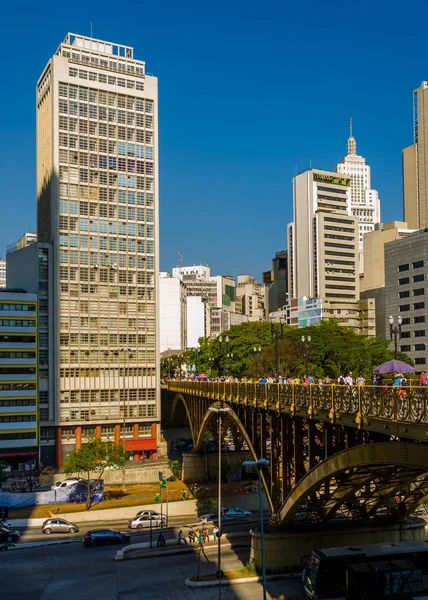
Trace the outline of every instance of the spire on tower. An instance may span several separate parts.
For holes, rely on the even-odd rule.
[[[353,136],[352,133],[352,115],[350,118],[350,137],[348,138],[347,145],[347,155],[356,155],[356,141]]]

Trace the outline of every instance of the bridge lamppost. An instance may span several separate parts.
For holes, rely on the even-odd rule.
[[[199,347],[194,351],[196,352],[195,357],[195,376],[196,376],[198,372],[198,368],[200,352],[200,348]]]
[[[230,377],[231,373],[231,369],[233,360],[233,353],[227,353],[228,363],[228,374]]]
[[[394,318],[391,314],[389,317],[390,333],[390,339],[392,340],[394,336],[394,357],[397,361],[398,347],[398,340],[401,339],[401,332],[402,318],[400,314],[397,318],[397,326],[394,326]]]
[[[302,352],[304,357],[305,365],[305,372],[306,378],[308,375],[308,370],[309,352],[310,348],[311,336],[310,335],[306,336],[302,335],[301,339],[302,345]]]
[[[214,357],[209,357],[209,365],[210,375],[212,378],[212,373],[214,362],[215,361]]]
[[[261,470],[265,467],[269,466],[270,462],[267,458],[261,458],[257,461],[244,461],[241,466],[247,467],[256,468],[258,477],[259,499],[260,521],[261,544],[262,564],[262,574],[263,596],[263,600],[266,600],[266,576],[265,561],[264,538],[263,504],[262,499],[262,491]]]
[[[218,414],[218,446],[219,450],[218,459],[218,568],[217,575],[219,582],[219,598],[221,598],[221,587],[223,574],[221,570],[221,518],[222,514],[221,495],[221,462],[222,440],[222,414],[229,412],[231,407],[226,406],[225,407],[221,401],[220,407],[209,407],[210,412],[211,411]]]
[[[278,384],[279,378],[279,340],[282,336],[284,326],[285,322],[282,316],[279,322],[271,321],[271,330],[272,336],[275,336],[275,362],[276,368],[275,379]]]
[[[257,347],[254,347],[253,349],[255,354],[256,362],[256,377],[260,376],[259,375],[259,362],[261,351],[261,346]]]
[[[223,337],[219,335],[219,340],[221,352],[221,356],[222,376],[226,375],[225,374],[225,356],[227,355],[229,346],[229,338],[230,337],[226,336],[223,344]]]
[[[168,376],[170,380],[171,378],[171,368],[172,358],[170,357],[167,358],[168,368]]]

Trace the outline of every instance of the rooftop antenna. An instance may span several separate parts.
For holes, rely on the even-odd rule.
[[[183,266],[183,258],[182,251],[180,248],[178,251],[178,268],[181,270]]]
[[[352,116],[350,116],[350,136],[352,139]]]

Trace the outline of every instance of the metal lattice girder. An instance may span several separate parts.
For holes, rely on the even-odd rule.
[[[215,414],[207,409],[225,401],[231,409],[224,421],[225,431],[232,430],[234,439],[240,439],[239,446],[245,441],[254,460],[267,456],[271,462],[270,467],[263,472],[263,483],[267,499],[276,523],[288,523],[300,512],[305,511],[312,520],[327,521],[340,512],[346,511],[359,519],[374,515],[381,507],[389,505],[394,495],[400,495],[400,503],[396,511],[397,518],[404,514],[410,514],[428,495],[428,483],[423,478],[428,471],[427,445],[416,441],[399,442],[400,433],[416,440],[424,435],[425,442],[428,426],[423,420],[428,398],[426,389],[401,390],[386,388],[378,390],[347,388],[343,386],[291,386],[271,385],[171,382],[170,389],[176,392],[172,408],[173,415],[181,404],[190,426],[195,450],[199,451],[207,431],[212,427],[215,434]],[[399,419],[407,419],[406,423],[399,423]]]
[[[330,481],[333,476],[339,477],[342,472],[345,476],[341,484],[346,489],[355,488],[355,483],[348,480],[358,476],[358,470],[368,474],[368,466],[373,469],[377,466],[376,475],[380,480],[382,468],[387,467],[384,473],[384,477],[390,476],[390,467],[395,466],[399,468],[405,466],[421,473],[428,472],[428,453],[420,451],[419,444],[396,442],[397,443],[387,442],[357,446],[334,455],[311,470],[294,488],[286,499],[279,512],[278,521],[283,525],[289,523],[308,497],[314,497],[326,480]],[[361,479],[357,479],[358,485],[361,484]]]

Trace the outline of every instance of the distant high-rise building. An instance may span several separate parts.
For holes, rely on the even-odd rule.
[[[230,319],[226,313],[235,313],[236,305],[236,284],[235,279],[231,276],[225,275],[211,276],[209,267],[205,265],[197,265],[193,266],[181,266],[173,269],[173,276],[182,280],[186,286],[187,296],[196,296],[205,298],[211,309],[211,323],[210,328],[211,336],[215,337],[230,327]]]
[[[268,310],[277,310],[286,304],[288,295],[288,254],[286,249],[275,253],[275,256],[272,260],[272,267],[270,271],[262,272],[263,282],[267,288],[268,292]]]
[[[413,125],[414,139],[413,143],[402,150],[403,197],[404,213],[404,219],[410,229],[422,229],[428,227],[428,192],[427,188],[428,166],[428,82],[423,81],[420,87],[413,91]],[[424,117],[427,112],[427,118]]]
[[[6,278],[7,280],[6,273],[6,260],[0,258],[0,288],[5,288],[6,286]]]
[[[236,290],[236,312],[247,316],[249,321],[264,321],[266,318],[266,287],[256,282],[252,276],[247,274],[238,275],[238,284]]]
[[[289,299],[300,297],[355,301],[359,299],[358,246],[358,220],[351,212],[351,177],[317,169],[310,169],[299,174],[293,180],[293,205],[294,221],[288,227],[288,259],[289,263],[288,276]]]
[[[55,375],[55,400],[57,404],[56,437],[57,466],[61,465],[62,457],[91,436],[124,442],[126,448],[137,455],[155,453],[159,444],[160,425],[158,321],[158,160],[157,78],[145,73],[145,62],[134,59],[132,47],[69,33],[45,67],[37,83],[37,157],[38,243],[53,243],[53,304],[54,359],[50,367]]]
[[[159,344],[161,353],[167,350],[178,350],[185,351],[187,347],[187,297],[186,286],[180,279],[176,278],[170,277],[169,273],[160,273],[159,284]]]
[[[351,214],[356,217],[358,224],[358,242],[359,262],[360,274],[363,269],[363,236],[368,232],[373,230],[376,223],[380,222],[380,203],[377,190],[371,189],[371,169],[366,163],[366,159],[356,153],[356,141],[352,134],[352,118],[350,124],[350,136],[347,142],[347,154],[334,168],[335,172],[349,176],[351,180]]]

